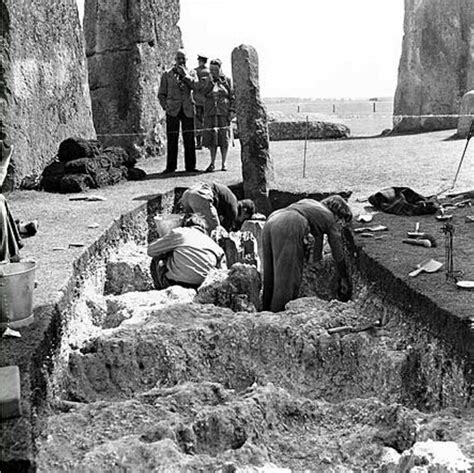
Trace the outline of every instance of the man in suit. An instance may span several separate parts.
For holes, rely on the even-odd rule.
[[[177,166],[178,144],[180,124],[181,123],[184,147],[185,167],[186,171],[191,172],[196,171],[195,137],[194,130],[194,116],[195,112],[192,91],[193,84],[189,81],[183,79],[188,76],[197,82],[195,71],[186,69],[186,56],[184,51],[180,49],[176,53],[174,66],[162,75],[158,96],[160,104],[166,113],[167,133],[167,164],[164,174],[175,172]]]
[[[205,99],[203,95],[198,88],[194,90],[195,112],[196,146],[197,151],[198,150],[202,149],[202,131],[201,131],[204,127],[204,103]],[[209,75],[209,70],[206,65],[208,58],[202,55],[198,55],[198,66],[194,69],[196,73],[199,84],[205,81]]]

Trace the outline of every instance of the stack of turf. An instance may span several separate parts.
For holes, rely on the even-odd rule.
[[[144,178],[146,174],[142,170],[134,168],[136,160],[128,155],[126,151],[119,147],[111,147],[103,149],[98,141],[72,137],[67,139],[60,144],[56,160],[46,167],[42,174],[41,187],[45,190],[50,192],[73,193],[113,185],[123,180],[139,180]]]

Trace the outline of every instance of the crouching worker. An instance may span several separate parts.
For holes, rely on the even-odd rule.
[[[301,284],[305,257],[305,235],[311,233],[315,240],[314,254],[316,259],[321,259],[322,255],[324,234],[328,235],[328,240],[337,269],[339,277],[339,298],[345,302],[351,298],[352,286],[346,267],[339,222],[348,223],[352,220],[352,213],[348,205],[341,196],[334,195],[320,202],[310,199],[303,199],[285,208],[272,213],[267,220],[263,229],[263,257],[264,273],[263,296],[263,309],[275,312],[281,311],[289,301],[297,298]]]
[[[203,216],[206,222],[209,234],[219,225],[223,227],[228,231],[238,230],[244,221],[250,219],[255,212],[255,206],[252,200],[246,199],[238,202],[236,195],[226,186],[216,183],[200,183],[185,191],[181,199],[181,204],[185,213],[197,213]]]
[[[207,235],[206,223],[202,217],[194,214],[184,219],[182,227],[174,229],[148,246],[148,255],[152,257],[151,272],[155,288],[161,290],[173,285],[180,285],[184,287],[197,289],[202,283],[210,271],[215,268],[226,268],[223,250]]]

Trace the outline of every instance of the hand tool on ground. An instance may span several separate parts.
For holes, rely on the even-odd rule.
[[[330,335],[338,333],[357,333],[365,331],[372,329],[381,327],[382,325],[380,320],[364,324],[357,326],[343,326],[326,329]]]
[[[416,238],[421,237],[425,234],[422,232],[420,232],[420,223],[418,222],[416,222],[414,231],[412,232],[407,232],[407,236],[410,238]]]
[[[429,259],[424,262],[420,264],[419,264],[417,269],[409,273],[410,278],[411,277],[415,277],[421,273],[423,272],[432,273],[437,272],[443,265],[444,264],[433,259]]]
[[[402,242],[408,244],[430,248],[433,247],[437,247],[437,242],[435,238],[431,235],[429,234],[424,234],[423,238],[415,238],[403,239]]]
[[[456,286],[460,289],[474,291],[474,281],[466,280],[456,281]]]
[[[386,226],[382,225],[376,225],[378,226],[367,227],[363,227],[355,229],[354,230],[355,233],[371,232],[375,232],[386,231],[389,229]]]

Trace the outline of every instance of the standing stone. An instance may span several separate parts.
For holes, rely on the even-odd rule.
[[[270,182],[273,178],[273,166],[269,151],[269,136],[266,109],[260,97],[259,83],[258,56],[256,50],[248,45],[241,45],[232,51],[232,71],[236,97],[237,116],[239,131],[239,138],[241,146],[241,153],[244,193],[245,197],[254,200],[258,212],[268,215],[271,210],[268,195]]]
[[[464,95],[462,99],[461,107],[460,112],[460,117],[458,122],[458,126],[457,135],[462,138],[466,138],[470,130],[471,125],[474,121],[474,90],[471,90]]]
[[[458,115],[463,94],[474,87],[474,2],[470,0],[405,0],[404,36],[394,106],[394,132],[426,131],[457,128],[457,117],[432,117],[418,118],[419,115]],[[413,115],[416,117],[403,117],[403,115]]]
[[[9,190],[20,185],[25,177],[39,175],[44,168],[55,156],[60,142],[72,135],[90,139],[95,137],[91,109],[83,37],[76,0],[21,0],[0,0],[0,133],[16,146],[4,189]]]
[[[106,146],[123,146],[134,158],[161,154],[164,148],[165,138],[165,114],[158,102],[158,90],[162,72],[173,63],[175,53],[182,43],[180,30],[177,24],[179,20],[179,0],[143,0],[139,1],[97,0],[86,0],[85,7],[84,26],[86,41],[93,114],[99,140]]]

